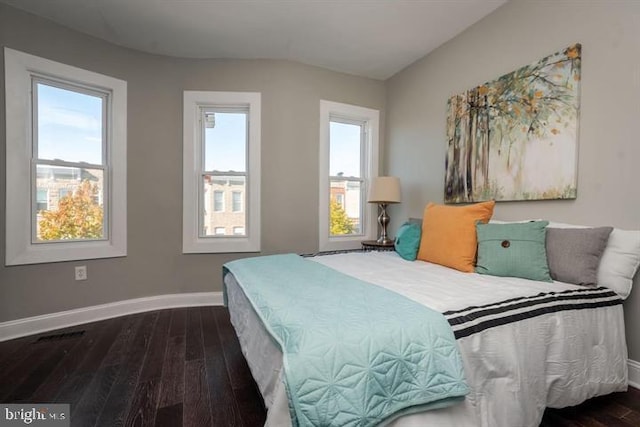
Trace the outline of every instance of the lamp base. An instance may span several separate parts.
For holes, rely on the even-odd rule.
[[[391,239],[385,236],[386,237],[381,237],[376,240],[376,242],[385,245],[390,245],[394,243],[394,239]]]
[[[386,211],[387,203],[379,203],[380,211],[381,211],[378,217],[378,222],[381,229],[381,233],[377,241],[378,243],[387,245],[392,243],[394,239],[390,239],[387,235],[387,227],[390,221],[390,219]]]

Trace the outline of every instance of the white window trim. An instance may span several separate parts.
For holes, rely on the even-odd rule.
[[[6,265],[17,265],[116,257],[127,256],[126,193],[127,85],[125,81],[24,53],[5,47],[6,151],[6,176],[7,182],[6,205]],[[108,144],[108,163],[104,174],[109,174],[111,202],[107,213],[109,236],[105,241],[32,243],[31,186],[32,127],[31,122],[31,78],[33,74],[42,75],[78,84],[99,88],[111,93],[111,110],[109,115],[108,132],[111,138]]]
[[[218,253],[259,252],[261,239],[260,220],[260,199],[261,109],[261,93],[252,92],[184,91],[183,111],[183,253]],[[244,105],[249,108],[248,142],[247,199],[245,210],[247,215],[246,236],[212,237],[199,237],[199,218],[198,211],[200,204],[198,186],[201,185],[197,167],[201,152],[199,148],[199,110],[202,106],[232,106]]]
[[[361,241],[375,239],[377,234],[376,211],[377,206],[366,202],[369,186],[369,182],[373,177],[378,176],[379,166],[379,111],[363,107],[328,101],[320,100],[320,148],[319,159],[320,163],[319,186],[319,251],[356,249],[361,247]],[[330,182],[329,171],[330,153],[329,128],[331,115],[342,116],[366,122],[366,141],[364,167],[366,174],[363,191],[365,196],[364,205],[362,211],[363,233],[358,235],[340,236],[330,236],[330,221],[329,217],[330,195]]]

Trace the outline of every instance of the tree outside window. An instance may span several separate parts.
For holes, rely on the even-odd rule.
[[[103,237],[103,222],[104,216],[103,207],[97,203],[98,189],[97,185],[85,180],[78,186],[74,192],[69,192],[59,200],[57,210],[43,210],[39,212],[38,233],[38,239],[44,241],[88,239],[98,239]]]

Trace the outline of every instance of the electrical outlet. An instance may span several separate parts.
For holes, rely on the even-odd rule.
[[[87,275],[87,267],[83,265],[84,266],[76,266],[75,269],[75,279],[76,281],[80,281],[87,280],[88,276]]]

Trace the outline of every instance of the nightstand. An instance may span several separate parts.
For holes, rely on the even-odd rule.
[[[362,249],[365,251],[394,251],[394,242],[388,243],[380,243],[374,240],[361,241]]]

